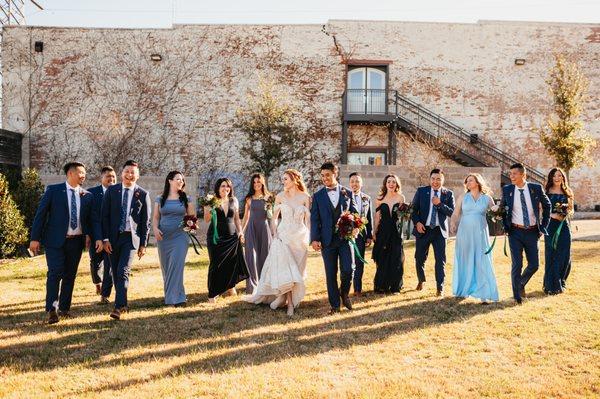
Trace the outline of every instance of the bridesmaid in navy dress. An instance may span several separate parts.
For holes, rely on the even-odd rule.
[[[178,171],[170,171],[166,178],[163,193],[156,198],[153,216],[153,227],[154,235],[157,241],[158,252],[161,270],[164,282],[165,305],[183,306],[186,302],[186,297],[183,280],[185,261],[189,245],[189,239],[187,234],[181,226],[185,214],[195,215],[194,207],[185,192],[185,182],[183,174]]]
[[[269,227],[269,218],[265,207],[266,201],[272,194],[268,191],[264,175],[257,173],[252,175],[250,182],[250,187],[245,199],[245,209],[243,223],[242,221],[245,243],[245,259],[249,274],[249,278],[246,281],[246,294],[253,294],[259,280],[264,263],[268,253],[272,238],[271,231]]]
[[[566,281],[571,269],[571,233],[568,217],[573,214],[573,209],[574,199],[572,190],[569,186],[566,174],[559,168],[553,168],[549,173],[545,188],[546,193],[551,201],[552,207],[550,222],[548,229],[548,236],[545,236],[545,266],[544,283],[543,287],[546,294],[552,295],[564,292],[566,288]],[[567,211],[567,215],[555,212],[555,207],[557,203],[568,204]],[[556,242],[553,240],[559,229],[560,228]]]

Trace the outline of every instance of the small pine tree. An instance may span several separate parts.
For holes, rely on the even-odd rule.
[[[31,229],[37,208],[40,200],[44,193],[44,186],[41,181],[38,171],[33,168],[28,168],[23,171],[22,178],[13,194],[14,200],[24,218],[27,228]]]
[[[240,151],[245,156],[250,160],[246,165],[247,172],[254,172],[258,171],[264,173],[267,178],[280,167],[303,158],[306,154],[306,139],[295,124],[292,117],[299,112],[291,106],[281,101],[276,94],[274,84],[270,82],[262,82],[259,86],[260,91],[257,95],[248,97],[248,103],[246,107],[237,110],[234,126],[244,132],[247,141]]]
[[[539,129],[540,138],[547,151],[556,161],[557,166],[563,168],[568,175],[571,170],[583,163],[593,164],[593,160],[590,156],[590,150],[596,146],[596,142],[584,129],[583,123],[580,118],[585,101],[588,82],[575,63],[569,63],[562,54],[555,54],[555,63],[546,82],[553,100],[554,115],[549,116],[545,126]]]
[[[23,217],[20,212],[10,194],[7,180],[3,174],[0,174],[0,258],[6,258],[13,257],[18,254],[18,248],[27,242],[28,238],[27,230],[24,223]]]

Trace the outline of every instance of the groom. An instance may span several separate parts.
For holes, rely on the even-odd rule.
[[[352,281],[354,268],[354,256],[353,251],[348,241],[341,238],[335,230],[337,222],[344,211],[356,212],[351,196],[351,191],[338,183],[338,167],[332,163],[326,162],[320,167],[320,174],[324,187],[313,195],[311,210],[311,246],[316,251],[321,251],[325,267],[328,296],[331,308],[330,314],[340,312],[340,295],[342,304],[349,310],[353,308],[349,297],[349,293]],[[341,277],[341,286],[337,286],[338,260]]]

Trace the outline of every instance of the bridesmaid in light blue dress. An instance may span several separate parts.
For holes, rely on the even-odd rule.
[[[163,194],[157,197],[153,217],[153,229],[157,243],[160,265],[164,283],[165,305],[184,306],[186,302],[186,297],[183,280],[185,261],[189,246],[189,239],[188,235],[181,226],[185,214],[195,215],[194,206],[190,202],[184,190],[185,182],[183,175],[177,171],[171,171],[166,178]]]
[[[499,300],[498,290],[492,262],[492,253],[484,254],[490,246],[489,233],[486,215],[487,210],[495,205],[483,178],[478,174],[469,174],[465,180],[466,193],[458,203],[453,220],[453,230],[458,226],[456,239],[452,286],[454,295],[458,297],[471,297],[480,299],[485,303]]]

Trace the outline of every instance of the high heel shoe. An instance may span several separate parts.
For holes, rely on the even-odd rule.
[[[287,315],[288,317],[292,317],[294,314],[294,307],[292,306],[288,306],[287,311]]]
[[[279,296],[274,300],[269,305],[272,310],[275,310],[280,307],[283,303],[284,298],[283,296]]]

